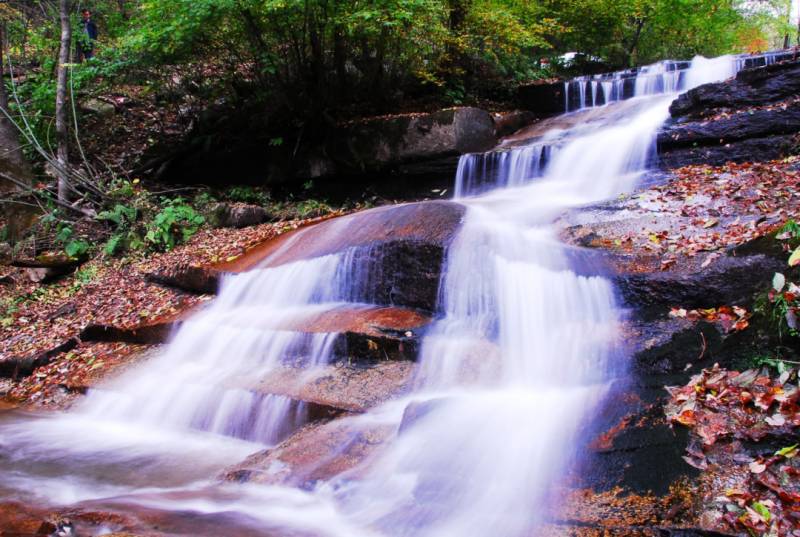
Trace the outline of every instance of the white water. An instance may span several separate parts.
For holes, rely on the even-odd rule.
[[[58,504],[125,494],[130,502],[166,509],[240,513],[284,534],[340,535],[520,537],[545,520],[555,500],[551,493],[580,443],[581,433],[615,378],[624,373],[626,363],[616,348],[619,313],[610,281],[599,275],[578,275],[571,265],[569,252],[557,240],[550,222],[566,209],[604,200],[633,189],[652,158],[655,133],[668,115],[673,94],[646,96],[633,114],[613,123],[582,124],[568,131],[551,133],[527,147],[480,156],[465,156],[460,163],[456,189],[467,209],[464,225],[450,248],[440,291],[441,316],[423,342],[414,393],[352,421],[398,427],[407,404],[423,405],[425,412],[390,439],[385,449],[356,472],[344,473],[307,491],[278,487],[210,486],[204,479],[249,453],[279,441],[306,419],[304,406],[279,397],[262,396],[234,387],[242,377],[257,378],[287,361],[308,368],[328,362],[334,335],[305,336],[280,328],[346,302],[365,300],[368,286],[351,251],[248,273],[228,280],[217,301],[179,330],[167,351],[102,390],[93,391],[74,412],[52,418],[0,425],[2,454],[12,465],[0,465],[4,478],[0,495],[20,495],[20,490]],[[691,82],[729,76],[730,58],[695,62],[684,78]],[[660,93],[643,83],[645,93]]]
[[[581,76],[564,83],[565,101],[565,110],[569,112],[608,104],[635,97],[668,94],[685,91],[706,83],[724,80],[733,76],[742,68],[772,64],[780,57],[788,53],[785,51],[775,51],[757,55],[724,56],[712,59],[697,56],[690,62],[679,62],[668,60],[635,69],[597,75]]]

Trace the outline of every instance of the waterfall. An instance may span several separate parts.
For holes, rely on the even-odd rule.
[[[735,76],[740,69],[769,65],[788,54],[786,51],[774,51],[758,55],[722,56],[711,60],[698,55],[690,62],[669,60],[633,69],[595,75],[577,77],[564,83],[565,101],[565,111],[570,112],[608,104],[631,98],[687,91],[705,83],[719,81]],[[598,88],[603,99],[596,99]],[[587,88],[590,92],[591,98],[587,100]]]
[[[100,390],[93,390],[77,408],[67,414],[24,424],[1,425],[3,455],[14,465],[0,489],[37,490],[52,501],[65,503],[126,494],[130,501],[160,509],[241,514],[278,534],[348,537],[452,537],[456,535],[518,537],[532,534],[558,499],[551,493],[574,456],[582,433],[615,380],[626,373],[626,361],[618,346],[620,313],[611,281],[602,275],[577,272],[570,250],[559,242],[551,223],[564,210],[605,200],[634,188],[653,157],[655,137],[676,91],[732,75],[742,62],[740,57],[665,63],[631,73],[582,79],[565,90],[583,105],[614,102],[635,94],[642,102],[620,116],[551,132],[521,147],[461,157],[455,189],[458,201],[467,207],[463,225],[449,248],[440,285],[437,320],[423,340],[412,393],[353,420],[387,425],[396,431],[382,450],[353,472],[344,472],[307,490],[276,486],[223,487],[202,482],[214,470],[280,441],[308,419],[305,405],[277,396],[257,396],[236,386],[241,379],[257,378],[284,364],[309,369],[329,363],[335,334],[296,332],[297,323],[344,304],[371,302],[370,288],[378,277],[363,260],[373,253],[351,250],[272,267],[266,266],[226,280],[216,301],[180,327],[168,349]],[[402,422],[404,411],[414,405],[426,409],[416,420]],[[70,467],[59,475],[49,468],[66,459]],[[151,453],[169,454],[154,465]],[[179,467],[183,480],[168,479]]]

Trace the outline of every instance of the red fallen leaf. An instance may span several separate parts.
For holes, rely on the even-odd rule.
[[[695,412],[691,410],[685,410],[680,414],[676,416],[673,420],[686,426],[695,426],[696,422]]]
[[[800,494],[785,490],[781,485],[777,478],[773,474],[768,472],[764,472],[758,476],[756,480],[758,483],[776,493],[782,501],[791,504],[800,504]]]

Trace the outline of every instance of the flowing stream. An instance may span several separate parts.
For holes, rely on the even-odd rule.
[[[607,107],[610,112],[486,154],[463,156],[456,177],[456,199],[467,207],[463,225],[448,251],[438,299],[441,315],[424,338],[412,394],[351,420],[398,428],[409,404],[423,410],[356,472],[346,472],[307,490],[278,486],[218,484],[213,476],[247,455],[279,442],[309,418],[306,406],[281,396],[259,395],[235,386],[244,377],[256,378],[290,360],[306,371],[329,362],[334,333],[305,334],[291,329],[312,316],[341,306],[369,303],[370,278],[351,251],[249,272],[229,279],[212,305],[183,325],[165,351],[101,389],[93,390],[72,412],[46,417],[14,414],[0,415],[0,497],[50,505],[66,505],[88,501],[123,502],[163,510],[237,514],[246,526],[271,535],[392,536],[449,537],[458,535],[515,537],[529,534],[557,501],[552,490],[573,458],[580,434],[615,380],[625,375],[625,356],[618,346],[619,309],[610,280],[575,269],[573,251],[559,243],[551,223],[563,210],[605,200],[633,189],[655,157],[654,139],[676,94],[703,83],[731,77],[745,63],[737,57],[661,63],[634,72],[579,79],[567,84],[568,108]],[[577,91],[579,106],[569,107]]]

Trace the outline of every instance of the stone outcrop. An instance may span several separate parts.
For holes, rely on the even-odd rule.
[[[236,261],[216,266],[215,270],[227,272],[240,272],[256,266],[273,267],[292,262],[338,253],[347,254],[355,271],[363,279],[358,284],[363,301],[382,305],[414,308],[430,312],[435,311],[440,275],[446,249],[460,227],[465,207],[453,202],[438,201],[386,206],[333,219],[283,235],[252,250]]]
[[[272,220],[272,215],[264,208],[256,205],[237,203],[218,203],[211,209],[211,213],[209,219],[211,224],[215,227],[223,227],[242,228],[261,224]]]
[[[704,85],[683,94],[672,103],[670,110],[672,117],[705,117],[720,109],[740,109],[759,104],[775,103],[800,94],[800,61],[784,61],[773,65],[740,71],[734,80]]]
[[[690,164],[703,164],[718,165],[727,162],[750,162],[772,160],[783,157],[797,149],[797,134],[800,130],[800,102],[796,97],[800,91],[800,61],[785,61],[767,66],[740,71],[735,79],[701,86],[681,95],[671,104],[670,111],[673,119],[660,132],[658,138],[659,156],[663,168],[674,168]]]
[[[452,178],[460,154],[490,150],[497,142],[494,119],[490,113],[477,108],[463,107],[430,112],[374,117],[324,127],[313,132],[298,131],[296,139],[285,134],[278,143],[263,134],[272,127],[269,119],[252,111],[223,114],[214,120],[199,124],[182,148],[154,148],[148,161],[135,171],[142,173],[150,172],[163,179],[183,183],[220,184],[221,178],[237,177],[237,181],[243,183],[278,185],[298,185],[313,179],[315,188],[325,191],[325,179],[337,177],[336,187],[339,191],[352,187],[355,192],[362,192],[366,184],[382,187],[388,176],[405,178],[416,184],[434,181],[442,174]]]
[[[321,177],[335,173],[346,174],[369,172],[379,172],[395,167],[402,169],[404,164],[451,159],[465,153],[485,151],[494,147],[497,142],[494,120],[490,114],[483,110],[468,107],[443,110],[428,114],[409,114],[351,122],[335,129],[321,152],[328,158],[311,161],[306,169],[300,171],[300,176],[306,178]]]
[[[192,293],[201,294],[214,294],[218,291],[222,275],[222,272],[211,267],[204,267],[185,264],[181,264],[161,269],[145,274],[145,278],[151,282],[172,287]]]
[[[145,274],[149,281],[200,294],[213,294],[217,292],[222,277],[226,274],[243,272],[255,267],[273,267],[288,263],[334,254],[346,255],[354,273],[358,275],[356,300],[382,305],[416,309],[430,313],[435,312],[440,278],[446,250],[460,228],[465,209],[461,204],[445,201],[385,206],[328,220],[281,235],[254,248],[235,260],[206,267],[187,265],[177,265]]]

